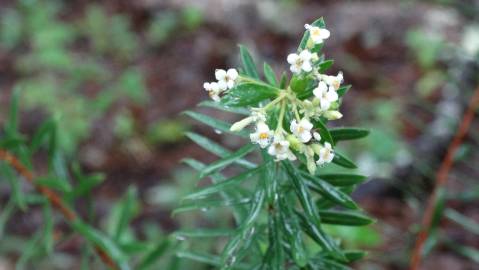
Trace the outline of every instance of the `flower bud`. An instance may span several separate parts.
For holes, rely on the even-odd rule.
[[[329,120],[336,120],[342,118],[343,115],[338,111],[328,111],[324,113],[324,117],[325,117]]]
[[[254,121],[255,117],[251,116],[246,118],[245,118],[235,123],[230,127],[230,131],[235,132],[237,132],[243,130],[243,129]]]
[[[292,148],[294,150],[299,151],[301,148],[302,144],[298,139],[296,136],[290,134],[290,135],[287,136],[286,139],[290,144],[290,148]]]
[[[311,147],[316,154],[319,155],[321,149],[321,145],[319,144],[312,144]]]
[[[313,158],[308,158],[307,161],[307,167],[308,171],[312,174],[315,174],[316,168],[316,164]]]

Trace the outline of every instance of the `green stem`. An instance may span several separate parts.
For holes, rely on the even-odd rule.
[[[286,103],[283,99],[281,105],[280,114],[278,120],[278,124],[276,129],[276,133],[281,132],[279,131],[283,130],[283,120],[285,112],[286,107]]]

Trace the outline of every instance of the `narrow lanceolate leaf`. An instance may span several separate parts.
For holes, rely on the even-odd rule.
[[[248,50],[245,46],[239,44],[240,52],[241,59],[246,75],[255,79],[259,79],[259,77],[256,66],[252,57]]]
[[[276,76],[275,72],[269,64],[265,62],[264,65],[263,69],[264,71],[264,75],[266,79],[272,86],[277,87],[279,86]]]
[[[232,206],[235,206],[243,204],[247,204],[251,202],[252,201],[248,198],[242,198],[244,199],[226,200],[213,200],[197,201],[195,200],[194,202],[182,205],[178,208],[175,209],[172,213],[172,215],[177,215],[175,214],[191,211],[201,209],[199,210],[206,211],[212,208]]]
[[[369,132],[369,130],[360,128],[333,128],[329,130],[332,137],[335,142],[347,140],[353,140],[362,138],[368,136]]]
[[[356,169],[357,167],[351,160],[341,154],[337,152],[336,151],[332,162],[340,166],[351,169]]]
[[[230,187],[238,184],[248,179],[250,179],[254,176],[259,173],[262,168],[263,167],[258,167],[258,168],[250,170],[238,175],[217,183],[204,188],[186,196],[185,199],[196,199],[201,198],[214,193],[222,191]]]
[[[201,229],[181,230],[177,231],[172,234],[178,237],[183,237],[202,238],[217,237],[228,236],[232,235],[237,231],[227,228],[229,229]]]
[[[296,216],[297,216],[301,226],[304,232],[308,235],[327,252],[331,252],[331,253],[336,255],[340,258],[343,257],[339,248],[335,243],[322,229],[319,224],[315,224],[313,223],[301,213],[295,211]]]
[[[318,210],[319,214],[321,218],[322,223],[338,225],[355,226],[363,226],[368,225],[375,222],[375,220],[368,217],[356,211],[346,211],[324,210]]]
[[[271,99],[277,97],[279,93],[279,89],[276,88],[261,82],[247,82],[239,84],[232,89],[228,91],[226,95],[221,99],[221,102],[224,106],[239,107],[249,106],[256,105],[260,102],[267,99]]]
[[[134,209],[137,202],[137,189],[134,187],[129,187],[124,197],[118,204],[119,209],[119,213],[118,217],[114,222],[114,238],[117,242],[129,226],[128,225],[133,217],[135,213]]]
[[[306,266],[308,259],[306,249],[302,235],[302,231],[300,226],[300,222],[297,217],[292,210],[290,205],[289,205],[284,198],[279,200],[279,207],[281,207],[281,211],[279,211],[280,219],[283,229],[283,233],[285,237],[290,244],[291,248],[292,257],[294,261],[298,266],[302,267]]]
[[[187,111],[183,113],[198,121],[211,127],[220,132],[223,132],[240,136],[241,137],[247,137],[249,136],[247,131],[237,132],[231,132],[230,129],[231,124],[211,117],[203,114],[191,111]]]
[[[308,183],[311,187],[317,191],[324,197],[330,200],[347,208],[354,209],[358,208],[354,201],[348,195],[344,193],[339,189],[324,181],[305,172],[300,172],[305,179],[309,180]]]
[[[251,152],[256,148],[255,145],[248,143],[248,144],[244,146],[235,152],[216,161],[205,167],[200,173],[199,177],[202,178],[223,168],[227,166]]]
[[[127,259],[125,255],[115,243],[111,239],[104,235],[99,231],[92,227],[78,220],[71,223],[74,230],[76,231],[84,237],[90,242],[100,247],[109,254],[114,261],[118,264],[121,270],[125,270],[130,269],[126,261]]]
[[[203,101],[198,104],[198,106],[203,107],[213,108],[219,110],[227,112],[235,113],[236,114],[248,116],[250,115],[250,111],[249,110],[244,108],[230,107],[224,105],[220,102],[210,101],[212,100],[206,100],[208,101]]]
[[[195,133],[190,132],[186,132],[185,135],[193,141],[204,149],[220,157],[225,157],[231,154],[231,152],[215,142],[205,137]],[[255,167],[257,166],[253,163],[243,159],[239,159],[234,162],[236,163],[250,169]]]
[[[66,193],[70,192],[72,189],[71,185],[66,181],[68,180],[61,179],[54,177],[43,177],[35,180],[35,183],[41,186],[43,186],[56,190]]]
[[[345,95],[343,94],[345,94],[350,90],[351,86],[352,85],[347,85],[340,87],[337,91],[337,92],[340,98],[341,97]]]
[[[359,260],[363,258],[367,255],[367,252],[363,251],[355,250],[348,250],[344,251],[344,253],[345,256],[349,262],[354,262]]]
[[[168,251],[168,249],[171,245],[170,241],[168,239],[164,239],[164,240],[159,242],[152,250],[145,254],[145,255],[142,259],[138,265],[137,269],[142,270],[151,269],[151,268],[158,260],[162,258],[164,254]]]
[[[35,133],[32,138],[30,147],[30,151],[31,153],[35,153],[50,135],[51,137],[55,131],[55,127],[56,123],[53,119],[49,119],[40,126]]]
[[[320,174],[316,176],[321,179],[326,181],[332,185],[338,187],[342,187],[355,185],[364,182],[367,178],[366,176],[354,174]]]
[[[180,251],[175,254],[180,258],[182,258],[191,260],[207,264],[219,267],[223,266],[221,258],[218,256],[207,254],[195,252],[185,251]],[[233,267],[229,269],[249,270],[254,269],[250,266],[245,264],[240,264],[238,263]]]
[[[17,133],[18,127],[18,115],[19,111],[18,107],[19,103],[19,97],[20,93],[19,89],[14,89],[10,101],[10,106],[8,120],[6,124],[5,122],[5,129],[7,133],[12,135]]]
[[[326,60],[318,64],[319,71],[320,73],[324,73],[327,70],[334,64],[334,60]]]

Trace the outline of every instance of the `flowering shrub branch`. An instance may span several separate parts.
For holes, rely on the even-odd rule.
[[[230,236],[220,256],[201,254],[189,251],[180,252],[179,256],[198,260],[219,266],[223,269],[239,268],[252,269],[285,269],[301,267],[308,269],[346,269],[346,265],[362,257],[364,252],[343,250],[340,241],[329,235],[323,230],[322,224],[357,226],[370,224],[373,220],[363,214],[349,195],[357,184],[365,180],[365,176],[349,173],[321,174],[321,168],[331,163],[350,169],[357,168],[353,162],[334,149],[338,141],[362,138],[368,134],[367,130],[355,128],[327,128],[328,121],[341,119],[342,115],[339,110],[342,98],[351,86],[343,86],[343,74],[327,75],[326,70],[334,63],[320,54],[324,41],[331,36],[326,27],[322,18],[304,26],[306,30],[297,51],[288,55],[286,59],[290,66],[291,78],[286,73],[278,80],[269,64],[264,64],[264,81],[261,80],[252,57],[244,46],[239,46],[243,67],[239,72],[233,68],[226,70],[219,69],[214,73],[217,81],[203,84],[213,101],[201,105],[244,115],[242,119],[232,125],[209,116],[189,111],[187,115],[220,131],[246,138],[252,141],[233,153],[207,138],[195,133],[188,133],[188,137],[221,159],[207,165],[192,159],[184,160],[187,164],[198,170],[200,178],[210,177],[213,184],[185,197],[184,203],[175,213],[196,209],[209,209],[213,207],[231,207],[238,227],[233,231],[222,229],[177,232],[177,236],[186,237]],[[231,165],[237,165],[245,171],[228,179],[221,171]],[[257,165],[244,157],[256,149],[261,149],[262,162]],[[319,248],[312,249],[306,242],[308,238],[315,242]],[[251,132],[246,131],[248,126],[253,126]]]

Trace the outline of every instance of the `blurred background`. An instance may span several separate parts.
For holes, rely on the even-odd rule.
[[[6,123],[12,90],[20,89],[20,131],[30,136],[47,118],[54,117],[59,123],[58,143],[66,159],[78,161],[78,168],[87,173],[102,173],[98,185],[91,189],[89,204],[77,201],[76,208],[85,217],[93,208],[97,214],[90,219],[96,226],[110,233],[119,210],[126,203],[132,206],[127,233],[119,241],[128,250],[135,251],[133,243],[155,244],[168,238],[167,234],[180,227],[231,225],[232,220],[228,210],[170,216],[181,197],[196,188],[196,174],[179,161],[189,156],[207,163],[216,158],[192,143],[185,137],[184,132],[194,130],[232,148],[243,144],[240,140],[219,134],[179,114],[208,98],[202,82],[214,80],[214,68],[239,67],[237,43],[245,44],[256,57],[271,64],[277,73],[287,68],[286,56],[295,49],[304,30],[303,25],[323,15],[332,35],[323,50],[327,58],[336,60],[331,72],[344,71],[346,83],[354,85],[344,100],[342,110],[344,117],[334,125],[369,127],[371,135],[362,141],[343,145],[343,150],[358,163],[360,172],[369,176],[369,181],[358,189],[354,196],[368,213],[379,221],[369,227],[346,227],[329,232],[345,238],[347,247],[368,249],[370,255],[353,269],[406,269],[425,204],[433,186],[435,174],[479,80],[479,0],[386,1],[304,0],[141,0],[67,1],[45,0],[0,0],[0,123]],[[475,120],[455,159],[446,190],[440,197],[431,235],[426,244],[426,255],[421,269],[441,269],[456,270],[479,269],[479,151],[479,120]],[[25,211],[10,203],[11,189],[6,176],[0,177],[0,270],[13,269],[15,264],[21,269],[78,269],[89,260],[80,237],[66,233],[68,227],[60,225],[54,228],[55,250],[47,256],[34,240],[44,221],[41,208],[32,207]],[[166,254],[152,264],[152,269],[212,269],[204,265]],[[187,243],[179,240],[171,246],[192,245],[214,251],[219,246],[214,242]],[[34,166],[39,175],[47,170],[46,161],[39,156]],[[202,109],[219,118],[234,122],[234,116]],[[30,191],[31,187],[22,183],[19,190]]]

